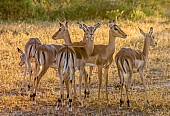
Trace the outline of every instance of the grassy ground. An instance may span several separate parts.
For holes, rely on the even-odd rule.
[[[57,31],[59,24],[57,23],[49,23],[47,22],[30,24],[26,23],[0,23],[0,115],[170,115],[170,67],[170,61],[169,63],[170,55],[170,24],[162,19],[155,19],[157,18],[151,20],[149,19],[142,22],[118,21],[118,25],[120,25],[122,29],[128,36],[126,40],[124,39],[117,38],[116,43],[116,53],[123,47],[131,47],[135,49],[142,49],[143,45],[143,36],[139,33],[138,26],[146,32],[148,32],[151,25],[154,29],[155,40],[158,42],[158,46],[154,48],[151,47],[150,50],[149,59],[146,71],[145,70],[146,83],[148,87],[148,91],[150,106],[146,105],[144,97],[145,96],[141,82],[139,76],[139,74],[135,74],[133,79],[131,92],[130,93],[130,97],[131,107],[127,108],[125,103],[121,109],[119,108],[120,90],[115,87],[119,82],[118,77],[114,62],[109,71],[109,83],[108,87],[109,93],[109,101],[106,101],[104,96],[104,79],[103,79],[101,99],[100,102],[97,98],[98,90],[98,86],[97,69],[94,70],[92,79],[91,84],[91,93],[89,98],[84,101],[84,107],[79,107],[79,104],[76,99],[73,102],[73,112],[68,112],[66,107],[63,107],[60,111],[56,112],[54,109],[57,99],[59,95],[59,77],[56,77],[55,69],[50,69],[41,80],[38,92],[37,99],[37,104],[33,106],[27,95],[22,96],[18,93],[21,83],[23,75],[23,68],[19,68],[18,64],[19,62],[19,55],[16,48],[19,47],[23,49],[26,42],[30,37],[37,37],[41,39],[42,43],[63,43],[63,40],[55,41],[51,39],[52,35]],[[103,21],[103,25],[100,29],[96,31],[95,38],[95,44],[107,44],[108,40],[108,32],[107,21]],[[73,23],[69,23],[69,28],[72,40],[73,41],[78,41],[82,40],[83,35],[83,31],[78,28],[74,21]],[[85,22],[90,26],[96,22]]]

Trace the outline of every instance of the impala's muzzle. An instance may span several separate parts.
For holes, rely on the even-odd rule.
[[[124,38],[127,38],[127,35],[124,35]]]
[[[89,37],[90,40],[93,40],[94,39],[94,35],[92,34],[90,34]]]

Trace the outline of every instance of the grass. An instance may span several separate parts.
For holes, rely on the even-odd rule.
[[[108,86],[109,94],[109,101],[106,101],[104,97],[104,79],[103,79],[101,99],[100,102],[97,98],[98,90],[98,80],[96,70],[94,70],[92,79],[91,84],[91,91],[90,98],[86,99],[84,103],[84,107],[80,108],[79,109],[77,100],[74,100],[73,105],[73,112],[68,112],[66,107],[57,112],[54,109],[57,99],[59,95],[59,78],[55,73],[54,69],[50,69],[45,75],[40,82],[37,98],[37,105],[32,105],[30,101],[28,96],[22,96],[18,93],[21,83],[23,75],[23,67],[20,69],[18,65],[19,61],[19,55],[16,48],[18,47],[23,50],[26,42],[30,37],[37,37],[41,39],[42,43],[63,43],[63,40],[55,41],[51,39],[52,35],[57,31],[59,25],[57,22],[53,23],[43,22],[36,22],[32,24],[20,22],[18,23],[9,23],[1,22],[0,25],[0,83],[0,115],[170,115],[170,88],[169,90],[170,84],[170,64],[169,60],[170,50],[170,23],[166,23],[165,19],[158,19],[156,18],[152,19],[147,19],[142,22],[132,22],[127,20],[125,21],[119,20],[118,23],[124,32],[128,35],[127,39],[123,39],[117,38],[116,43],[116,49],[115,54],[123,47],[131,47],[135,49],[142,49],[143,45],[143,36],[139,33],[138,26],[146,32],[148,32],[151,25],[154,29],[155,40],[158,42],[158,46],[154,48],[150,47],[150,51],[148,64],[145,73],[146,81],[148,88],[149,100],[151,104],[149,107],[145,104],[143,88],[139,76],[139,74],[135,74],[133,78],[132,87],[130,91],[131,96],[130,97],[131,107],[127,108],[125,103],[121,110],[119,108],[120,90],[115,87],[119,82],[117,72],[115,67],[115,63],[112,64],[109,73],[109,82]],[[96,31],[95,36],[95,44],[107,44],[108,40],[108,32],[107,21],[103,21],[103,25],[100,29]],[[82,40],[83,31],[78,28],[75,22],[69,22],[69,28],[72,41],[78,41]],[[96,22],[86,22],[86,24],[91,25]],[[78,85],[78,79],[76,79]]]

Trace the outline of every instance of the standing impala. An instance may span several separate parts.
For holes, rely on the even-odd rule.
[[[36,69],[36,74],[34,79],[33,88],[33,92],[34,93],[30,94],[30,98],[32,99],[34,103],[36,103],[35,101],[36,91],[38,87],[38,85],[40,81],[40,80],[44,75],[50,67],[56,69],[57,69],[56,60],[58,50],[64,45],[54,44],[44,44],[37,47],[37,48],[35,52],[35,64],[37,65],[35,71]],[[64,40],[66,44],[70,44],[71,42],[70,38],[66,36],[70,36],[68,30],[68,24],[66,21],[65,26],[59,22],[60,26],[59,30],[55,33],[58,38],[64,38]],[[63,34],[67,32],[68,33],[67,35]]]
[[[25,64],[24,76],[22,82],[20,91],[21,89],[21,92],[24,87],[25,83],[25,79],[27,71],[28,70],[29,70],[29,74],[30,78],[29,77],[28,91],[30,88],[30,84],[32,73],[32,69],[30,60],[32,59],[30,58],[34,58],[35,49],[39,46],[41,45],[41,43],[39,39],[37,38],[30,38],[27,42],[25,46],[24,53],[21,49],[17,48],[19,53],[21,54],[20,59],[20,61],[19,66],[23,66]]]
[[[121,86],[121,92],[120,105],[121,107],[123,103],[122,96],[124,81],[124,77],[128,77],[127,78],[125,85],[127,98],[127,103],[129,107],[130,105],[128,91],[129,87],[131,86],[131,82],[133,75],[133,73],[139,72],[141,79],[142,82],[145,90],[145,95],[148,103],[148,98],[147,94],[146,87],[144,80],[144,69],[145,69],[148,58],[149,50],[149,46],[156,46],[157,44],[154,39],[153,35],[153,29],[151,26],[149,33],[144,33],[139,27],[140,32],[144,37],[144,44],[143,51],[135,50],[134,50],[130,48],[123,48],[117,53],[115,57],[115,61],[117,66],[119,78],[120,78]]]
[[[89,55],[90,56],[93,51],[94,45],[94,32],[102,25],[98,23],[96,25],[88,27],[84,24],[78,24],[80,29],[83,29],[84,31],[84,40],[86,40],[86,44],[85,42],[77,42],[75,45],[74,43],[69,46],[67,45],[59,50],[58,57],[58,70],[60,78],[60,82],[61,86],[60,91],[60,97],[58,100],[58,105],[56,106],[56,110],[59,110],[60,106],[64,103],[64,88],[63,90],[64,85],[64,81],[63,74],[67,73],[68,71],[70,74],[70,89],[68,97],[69,97],[68,102],[69,100],[69,111],[72,111],[72,82],[75,82],[74,76],[75,70],[79,69],[79,100],[81,103],[81,84],[82,76],[87,76],[86,75],[85,64],[86,66],[85,59],[87,59]],[[85,77],[85,97],[86,95],[86,88],[87,78]]]
[[[102,68],[106,69],[104,71],[104,78],[106,79],[105,84],[105,89],[106,99],[108,99],[107,84],[108,86],[108,73],[109,67],[113,60],[113,55],[115,51],[115,43],[116,37],[124,38],[128,37],[127,36],[121,29],[117,24],[116,26],[116,22],[113,20],[114,21],[110,21],[108,25],[110,29],[109,30],[109,40],[108,45],[94,45],[94,49],[93,52],[86,61],[86,65],[92,65],[90,64],[97,65],[98,69],[99,88],[98,89],[98,97],[100,100],[100,95],[102,80]]]

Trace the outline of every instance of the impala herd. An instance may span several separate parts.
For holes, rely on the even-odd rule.
[[[30,97],[34,104],[36,103],[35,96],[36,98],[36,92],[40,81],[43,76],[49,68],[54,68],[57,72],[60,78],[60,96],[58,99],[55,109],[58,110],[65,104],[64,97],[64,84],[66,85],[67,95],[67,106],[69,107],[68,111],[72,111],[72,89],[73,87],[74,96],[77,97],[75,79],[75,71],[79,69],[79,90],[78,99],[82,106],[83,102],[81,95],[82,77],[85,81],[84,88],[85,88],[84,95],[85,93],[84,99],[90,94],[90,78],[92,75],[93,66],[97,66],[98,70],[98,99],[100,99],[101,86],[102,82],[102,69],[104,68],[105,90],[106,99],[108,100],[108,92],[107,88],[108,84],[108,73],[110,65],[113,61],[113,55],[115,51],[116,37],[123,38],[125,39],[127,36],[116,23],[116,21],[114,20],[108,23],[109,31],[108,45],[98,44],[94,44],[94,34],[96,30],[100,28],[102,24],[98,23],[92,26],[87,26],[84,24],[78,23],[78,27],[84,31],[84,36],[80,42],[76,42],[72,43],[69,32],[68,27],[68,21],[64,24],[60,23],[60,28],[52,37],[53,40],[64,39],[65,44],[42,44],[38,38],[30,38],[25,46],[24,52],[18,48],[18,52],[21,53],[19,66],[25,65],[25,69],[20,92],[24,89],[26,85],[25,78],[28,70],[30,78],[29,77],[28,92]],[[148,58],[149,50],[149,46],[156,46],[157,44],[154,40],[153,32],[153,28],[151,26],[149,33],[145,33],[139,28],[140,33],[144,36],[144,44],[143,51],[135,50],[128,48],[123,48],[116,54],[115,59],[116,64],[120,81],[121,98],[120,99],[120,108],[124,102],[122,98],[123,86],[125,85],[127,100],[127,105],[130,106],[128,90],[131,84],[132,77],[134,73],[139,72],[146,94],[146,99],[148,103],[146,87],[144,80],[144,71]],[[86,71],[85,66],[90,66],[90,71],[88,75]],[[30,87],[32,75],[34,77],[32,87]]]

